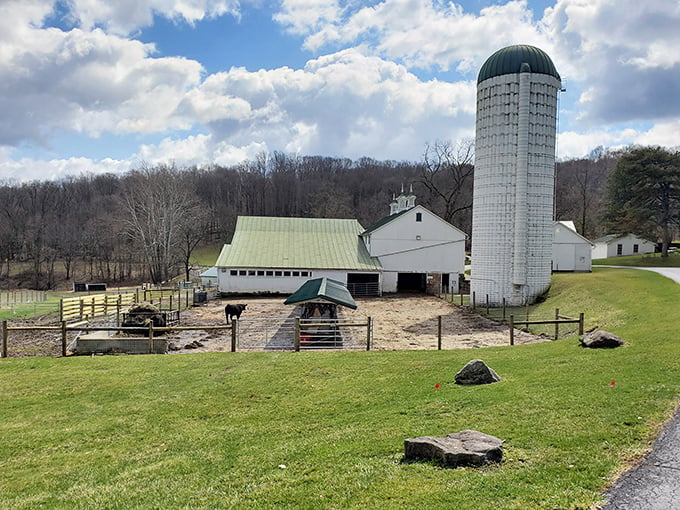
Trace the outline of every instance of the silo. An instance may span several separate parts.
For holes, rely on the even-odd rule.
[[[561,88],[561,80],[550,57],[540,49],[526,45],[516,45],[501,49],[488,58],[479,72],[477,84],[477,107],[471,262],[471,289],[478,303],[488,302],[493,306],[500,306],[503,302],[515,306],[531,303],[549,288],[551,273],[552,235],[557,96]]]

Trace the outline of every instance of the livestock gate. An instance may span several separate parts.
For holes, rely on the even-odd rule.
[[[274,351],[307,350],[369,350],[372,343],[372,322],[370,317],[357,319],[321,319],[317,318],[303,319],[293,317],[273,318],[244,318],[234,321],[236,328],[235,337],[236,341],[235,350],[241,351],[256,350]]]

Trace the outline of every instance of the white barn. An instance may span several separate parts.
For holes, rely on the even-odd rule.
[[[630,233],[624,234],[613,234],[607,235],[593,241],[592,256],[593,259],[601,259],[619,256],[655,253],[656,244],[653,242]]]
[[[391,203],[391,214],[378,221],[361,234],[370,255],[379,259],[382,267],[382,292],[415,291],[424,291],[435,294],[450,292],[456,294],[459,290],[459,280],[464,271],[466,233],[439,217],[424,207],[413,205],[415,197],[411,194],[406,197],[403,193]]]
[[[593,245],[589,240],[577,233],[573,221],[556,221],[554,224],[553,235],[552,268],[553,272],[563,271],[588,272],[592,271],[592,249]]]
[[[434,294],[445,292],[458,293],[459,278],[464,272],[466,234],[422,206],[416,206],[414,194],[405,195],[403,192],[390,203],[390,214],[365,230],[355,219],[284,218],[266,217],[238,217],[232,243],[224,246],[216,263],[218,274],[218,290],[223,293],[274,293],[289,294],[295,291],[308,279],[325,277],[341,282],[356,296],[406,291],[419,291]]]

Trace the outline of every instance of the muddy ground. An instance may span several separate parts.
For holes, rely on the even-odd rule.
[[[433,296],[415,295],[396,295],[377,298],[357,299],[358,308],[354,310],[339,307],[339,318],[363,319],[371,317],[373,325],[372,350],[437,349],[438,316],[442,315],[442,349],[459,349],[509,345],[509,332],[508,327],[485,318],[464,308],[453,305]],[[210,326],[225,325],[224,306],[229,302],[247,303],[247,309],[241,317],[241,332],[248,326],[255,330],[264,327],[257,321],[266,318],[291,318],[299,314],[299,310],[292,306],[283,304],[284,296],[270,297],[244,297],[236,299],[217,299],[182,312],[180,326]],[[229,351],[231,347],[230,330],[196,330],[174,332],[168,335],[168,340],[177,347],[176,353]],[[59,356],[61,351],[60,333],[54,332],[26,332],[12,331],[9,340],[9,356]],[[522,344],[545,341],[545,337],[537,336],[515,329],[515,344]],[[357,330],[358,344],[353,348],[365,348],[365,330]],[[70,340],[75,337],[75,333],[69,333]],[[11,325],[19,325],[10,320]],[[201,344],[198,348],[194,342]]]

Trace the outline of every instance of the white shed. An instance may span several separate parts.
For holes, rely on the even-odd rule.
[[[573,221],[555,221],[553,231],[552,260],[552,268],[553,272],[560,271],[590,272],[592,269],[591,263],[592,259],[592,249],[593,245],[589,240],[577,233]]]
[[[613,234],[607,235],[593,241],[592,259],[601,259],[619,256],[655,253],[656,244],[653,242],[630,233],[624,234]]]

